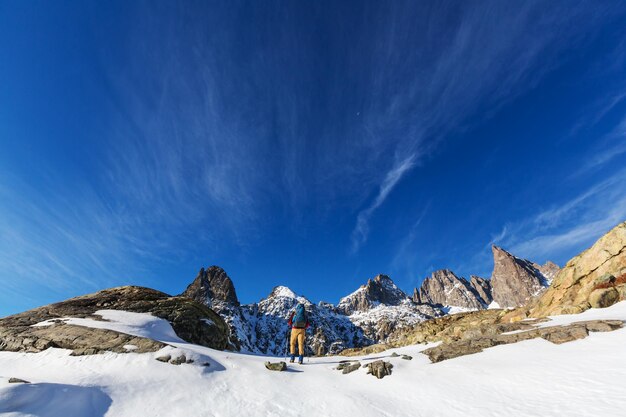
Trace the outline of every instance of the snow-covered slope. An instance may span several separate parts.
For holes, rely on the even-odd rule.
[[[263,364],[267,357],[220,351],[173,340],[167,322],[143,313],[100,311],[110,321],[96,322],[86,319],[74,322],[80,325],[105,327],[138,335],[166,338],[172,346],[155,353],[106,354],[74,357],[66,350],[52,348],[38,354],[0,352],[0,414],[15,417],[33,416],[120,417],[151,416],[155,417],[234,416],[365,416],[518,416],[622,416],[626,403],[626,357],[622,354],[626,341],[626,329],[605,333],[592,333],[587,338],[560,345],[537,339],[488,349],[481,353],[432,364],[419,352],[429,346],[419,345],[358,358],[363,363],[382,357],[394,365],[392,374],[379,381],[360,369],[345,376],[334,369],[341,357],[314,358],[304,365],[291,366],[288,372],[267,372]],[[626,319],[626,301],[605,309],[593,309],[579,315],[561,316],[543,326],[595,319]],[[194,363],[176,366],[154,360],[165,353],[194,359]],[[8,377],[24,378],[33,384],[8,384]],[[411,362],[390,355],[395,352],[413,355]]]

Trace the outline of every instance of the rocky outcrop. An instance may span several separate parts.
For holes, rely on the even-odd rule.
[[[238,306],[239,303],[233,283],[224,270],[217,266],[212,266],[207,269],[201,268],[197,276],[181,295],[211,307],[215,304],[224,304]]]
[[[457,277],[452,271],[444,269],[444,270],[435,271],[430,277],[425,279],[422,284],[419,291],[419,300],[423,303],[440,304],[438,305],[457,307],[470,310],[477,310],[485,308],[485,304],[479,296],[477,292],[465,278]]]
[[[338,311],[346,315],[350,315],[356,312],[364,312],[380,304],[391,306],[399,305],[408,299],[407,295],[395,285],[391,278],[385,275],[378,275],[373,279],[369,279],[366,284],[362,286],[355,292],[341,299],[337,307]]]
[[[95,320],[102,319],[94,314],[99,310],[107,309],[151,314],[169,321],[178,336],[189,342],[217,349],[224,349],[227,345],[228,328],[225,323],[215,312],[203,305],[182,297],[171,297],[164,293],[144,287],[127,286],[109,289],[53,304],[8,317],[0,320],[0,350],[37,352],[52,347],[60,347],[74,350],[74,354],[90,354],[105,351],[124,352],[128,350],[123,346],[132,345],[137,347],[133,352],[154,351],[164,346],[162,343],[143,338],[139,338],[110,330],[96,329],[66,324],[60,319],[71,317],[90,318]],[[37,323],[58,319],[49,326],[31,327]]]
[[[584,338],[588,336],[589,332],[603,332],[616,330],[623,327],[623,322],[619,320],[596,320],[592,321],[573,323],[569,325],[548,327],[533,328],[528,323],[524,324],[532,329],[511,334],[480,335],[472,337],[464,337],[460,339],[440,344],[434,347],[426,349],[422,353],[428,356],[433,363],[466,355],[481,352],[483,349],[495,346],[514,343],[537,338],[542,338],[555,344],[560,344]]]
[[[398,347],[416,344],[432,342],[448,342],[458,340],[464,337],[465,334],[472,335],[485,335],[489,334],[493,335],[505,332],[521,330],[526,323],[506,323],[502,322],[502,318],[506,315],[506,311],[500,310],[481,310],[477,311],[449,315],[422,322],[410,328],[393,333],[389,338],[387,347],[392,346]]]
[[[494,259],[494,269],[492,274],[491,281],[493,300],[502,308],[508,308],[517,307],[525,304],[543,292],[548,284],[545,278],[532,262],[518,258],[501,248],[494,245],[492,248]]]
[[[483,278],[473,275],[472,275],[470,279],[470,285],[479,297],[484,306],[488,306],[493,300],[491,282]]]
[[[67,324],[60,321],[47,326],[35,327],[0,327],[0,350],[11,351],[29,352],[36,353],[52,347],[72,350],[72,355],[77,356],[95,354],[105,352],[128,353],[127,347],[132,345],[134,353],[156,352],[167,345],[163,343],[145,338],[132,336],[114,331]]]
[[[526,317],[543,317],[551,315],[580,313],[592,307],[599,308],[606,307],[618,301],[626,299],[626,222],[623,222],[604,235],[591,247],[569,261],[554,279],[550,287],[542,296],[525,307],[517,310],[507,317],[514,320]]]

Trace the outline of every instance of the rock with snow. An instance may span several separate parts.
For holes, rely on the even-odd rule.
[[[73,350],[75,355],[87,355],[110,351],[123,353],[128,352],[127,346],[136,346],[132,351],[136,353],[155,351],[163,348],[163,343],[143,337],[133,337],[109,329],[74,325],[72,319],[96,321],[103,319],[96,314],[103,309],[151,314],[170,322],[179,338],[198,344],[217,349],[224,349],[227,345],[228,329],[225,322],[215,312],[203,305],[183,297],[172,297],[164,293],[144,287],[126,286],[108,289],[42,307],[0,319],[0,350],[38,352],[51,347],[59,347]]]
[[[354,313],[367,311],[381,304],[389,306],[395,306],[399,305],[408,299],[407,295],[395,285],[391,278],[385,275],[378,275],[373,279],[369,279],[365,285],[363,285],[353,293],[341,299],[337,307],[338,311],[344,314],[349,315]]]
[[[306,334],[306,355],[321,355],[337,353],[347,348],[370,345],[385,340],[392,332],[442,314],[440,310],[428,304],[416,304],[386,276],[380,275],[370,280],[356,291],[341,300],[338,306],[324,302],[314,304],[304,297],[299,296],[286,286],[278,286],[273,288],[269,295],[257,303],[241,305],[223,297],[217,298],[213,296],[216,291],[206,291],[211,282],[200,285],[203,280],[210,281],[212,276],[220,276],[220,283],[226,283],[227,288],[233,287],[232,291],[226,291],[234,294],[234,286],[224,271],[217,267],[212,267],[209,273],[201,273],[183,294],[212,307],[221,315],[230,328],[231,348],[247,352],[276,355],[284,355],[287,349],[290,330],[287,323],[288,317],[298,303],[304,303],[311,325]]]
[[[422,303],[426,303],[437,304],[449,307],[455,307],[468,310],[477,310],[485,308],[485,304],[477,292],[466,279],[455,275],[452,271],[445,269],[436,271],[430,277],[425,279],[422,284],[419,291],[419,298]]]
[[[547,280],[532,262],[514,256],[505,250],[494,245],[492,248],[494,260],[494,269],[492,274],[491,281],[493,299],[501,308],[510,308],[520,306],[525,304],[542,293],[548,285]]]

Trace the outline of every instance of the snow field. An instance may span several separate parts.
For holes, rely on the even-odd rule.
[[[218,351],[186,343],[175,336],[169,323],[146,314],[105,310],[100,312],[107,321],[70,319],[71,324],[100,326],[140,336],[159,337],[173,345],[158,352],[142,354],[130,353],[71,357],[68,350],[52,349],[36,354],[0,352],[0,415],[15,417],[31,416],[186,416],[353,416],[533,416],[623,416],[626,405],[626,357],[623,353],[626,345],[626,330],[590,334],[588,338],[560,345],[537,339],[488,349],[481,353],[433,364],[419,352],[429,346],[416,345],[358,358],[363,365],[379,357],[394,363],[393,374],[379,381],[367,374],[363,368],[345,376],[334,369],[343,357],[311,358],[309,364],[290,366],[287,372],[273,372],[265,370],[263,362],[283,359]],[[554,325],[601,318],[626,320],[626,301],[605,309],[588,311],[579,315],[559,316],[542,326]],[[182,353],[195,360],[194,364],[173,365],[156,361],[156,357],[167,353],[175,356]],[[410,361],[389,357],[393,351],[412,355],[414,359]],[[17,377],[34,382],[29,385],[7,383],[8,377]],[[199,366],[204,360],[212,364],[208,367]]]

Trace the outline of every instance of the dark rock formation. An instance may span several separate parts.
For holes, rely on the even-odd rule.
[[[214,303],[224,303],[229,305],[240,306],[233,283],[224,270],[217,266],[212,266],[207,269],[201,268],[197,276],[194,280],[181,295],[212,307]]]
[[[224,322],[215,312],[203,305],[182,297],[171,297],[164,293],[147,288],[130,286],[109,289],[53,304],[8,317],[0,320],[0,350],[37,352],[52,347],[72,349],[75,354],[92,354],[104,351],[125,352],[124,345],[134,345],[138,347],[133,352],[157,351],[165,345],[160,342],[120,333],[110,330],[90,328],[65,324],[60,318],[75,317],[101,319],[93,314],[99,310],[108,309],[151,314],[169,321],[178,336],[189,342],[217,349],[224,349],[227,345],[228,328]],[[30,327],[37,323],[55,319],[60,319],[49,326]]]
[[[444,269],[436,271],[430,277],[425,279],[420,287],[419,298],[423,303],[439,304],[445,306],[451,306],[474,310],[483,309],[485,306],[478,294],[466,279],[461,277],[457,277],[452,271]]]
[[[492,248],[494,259],[494,268],[491,279],[492,293],[494,301],[502,308],[510,308],[520,306],[525,304],[535,297],[539,295],[544,291],[548,284],[545,278],[532,262],[515,257],[508,252],[494,245]]]
[[[9,377],[8,383],[21,383],[30,384],[30,382],[19,378],[11,377],[10,379]]]

